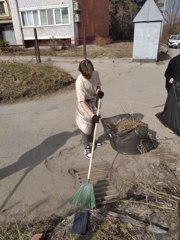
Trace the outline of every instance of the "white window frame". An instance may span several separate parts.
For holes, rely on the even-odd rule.
[[[21,24],[23,28],[41,27],[57,26],[61,26],[70,25],[70,14],[69,7],[65,6],[59,7],[55,6],[57,7],[42,8],[36,9],[35,8],[29,9],[20,9],[20,12]],[[33,21],[33,25],[29,26],[28,21],[27,12],[31,11],[29,12],[37,11],[38,17],[39,25],[35,25],[34,22],[34,18]],[[62,8],[67,8],[68,14],[68,23],[62,23]],[[47,23],[46,25],[42,25],[40,13],[41,10],[45,10],[46,11],[46,15]],[[53,18],[54,24],[48,24],[47,10],[51,10],[52,9]],[[56,24],[55,14],[55,10],[58,9],[60,10],[60,13],[61,23]],[[25,13],[27,22],[28,25],[26,27],[23,23],[23,20],[22,13]]]
[[[23,13],[24,13],[26,18],[27,26],[24,26],[23,24],[22,11],[21,14],[21,20],[22,26],[27,27],[37,27],[41,25],[39,24],[40,25],[35,25],[34,20],[34,16],[33,19],[33,25],[29,25],[28,18],[27,14],[28,16],[28,12],[31,12],[33,16],[33,12],[37,10],[30,10],[28,11],[23,11]],[[38,21],[40,24],[39,13],[38,15]]]
[[[5,14],[0,14],[1,17],[8,16],[9,16],[9,13],[6,1],[4,0],[0,0],[0,3],[3,3],[5,12]]]
[[[63,22],[62,11],[62,8],[66,8],[64,7],[61,8],[61,22]],[[68,23],[69,21],[69,8],[68,10]],[[65,25],[63,23],[61,24]]]
[[[40,20],[40,26],[44,26],[42,27],[47,26],[54,26],[55,25],[54,16],[54,9],[52,9],[48,8],[48,9],[41,9],[37,11],[39,11],[39,15],[38,13]],[[41,16],[40,15],[40,11],[43,11],[44,10],[45,12],[47,23],[46,25],[42,25]],[[52,10],[53,18],[53,20],[54,24],[48,24],[48,13],[47,12],[48,10]]]

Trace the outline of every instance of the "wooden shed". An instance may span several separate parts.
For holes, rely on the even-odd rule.
[[[136,61],[149,62],[153,62],[157,61],[157,60],[161,30],[163,17],[158,7],[154,1],[155,0],[147,0],[136,16],[133,21],[135,25],[134,33],[133,54],[133,60]]]

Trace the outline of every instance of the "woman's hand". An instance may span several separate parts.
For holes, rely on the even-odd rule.
[[[170,84],[173,84],[174,83],[174,79],[172,77],[169,81]]]
[[[97,92],[97,97],[100,99],[102,99],[104,95],[104,92],[100,90]]]
[[[100,116],[97,116],[96,114],[94,115],[93,115],[92,119],[94,123],[99,123]]]

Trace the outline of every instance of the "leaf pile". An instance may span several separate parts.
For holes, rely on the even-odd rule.
[[[124,132],[130,131],[140,126],[147,128],[147,124],[144,123],[138,120],[131,118],[128,119],[120,120],[115,123],[114,121],[114,123],[112,122],[108,124],[108,127],[116,133],[119,134],[126,133]]]

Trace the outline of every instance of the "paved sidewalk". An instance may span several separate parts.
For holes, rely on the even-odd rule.
[[[73,206],[68,203],[69,198],[74,192],[77,186],[73,177],[67,173],[69,168],[87,166],[89,162],[83,156],[79,132],[75,126],[74,115],[76,98],[74,89],[69,91],[57,93],[47,97],[42,98],[10,105],[0,106],[0,134],[1,138],[0,153],[0,221],[17,219],[24,216],[30,219],[41,216],[48,216],[52,214],[61,214],[62,216],[73,210]],[[157,132],[157,137],[160,142],[168,138],[172,138],[172,134],[168,132],[155,116],[157,112],[162,111],[166,96],[166,92],[164,86],[164,72],[167,66],[168,61],[163,62],[158,64],[154,63],[143,64],[139,63],[135,63],[130,59],[119,59],[97,58],[92,60],[95,68],[99,71],[105,95],[102,101],[102,106],[101,113],[102,117],[108,117],[126,112],[129,113],[139,113],[144,116],[143,121],[149,124],[149,128]],[[112,163],[117,154],[111,147],[108,141],[105,141],[101,150],[97,149],[95,153],[94,163],[102,161]],[[54,64],[67,70],[76,78],[78,74],[77,70],[80,59],[54,59]],[[102,136],[104,131],[102,125],[99,123],[97,136]],[[170,142],[179,141],[177,136],[173,135],[174,140]],[[179,151],[177,145],[174,150]]]

